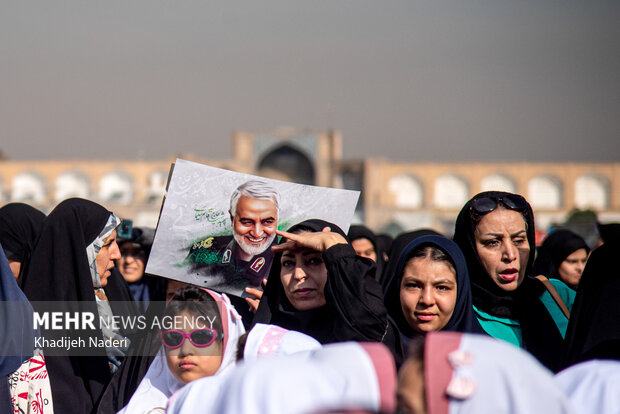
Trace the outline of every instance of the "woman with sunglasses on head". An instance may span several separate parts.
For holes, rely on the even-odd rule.
[[[120,413],[152,413],[165,412],[166,403],[172,394],[191,381],[208,376],[218,376],[226,373],[235,365],[238,339],[245,332],[241,318],[225,295],[221,295],[213,291],[193,286],[188,286],[177,290],[168,303],[161,319],[162,331],[159,337],[162,347],[128,404]]]
[[[574,298],[574,292],[557,279],[549,287],[540,280],[530,277],[535,255],[535,232],[533,211],[528,202],[520,195],[505,192],[491,191],[478,194],[465,204],[457,218],[454,239],[465,255],[471,282],[474,309],[477,318],[485,332],[494,337],[505,340],[530,352],[549,368],[557,372],[561,367],[561,350],[569,320],[562,308],[562,301],[570,306]],[[559,295],[558,302],[553,298],[555,293]]]

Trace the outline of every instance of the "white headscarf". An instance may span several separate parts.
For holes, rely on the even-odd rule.
[[[109,322],[102,326],[102,333],[105,339],[112,339],[112,343],[123,344],[116,346],[107,346],[106,351],[111,370],[112,372],[116,372],[128,350],[131,342],[129,338],[124,337],[120,332],[118,326],[111,322],[114,315],[107,297],[101,283],[96,261],[99,252],[105,244],[105,239],[110,236],[115,229],[120,225],[121,221],[117,216],[111,213],[102,231],[86,249],[97,308],[100,318]]]
[[[573,412],[567,399],[553,378],[553,374],[528,353],[510,344],[487,336],[452,332],[433,332],[426,335],[424,360],[426,405],[428,414],[493,413],[529,414],[534,413],[556,414]]]
[[[333,409],[350,408],[392,412],[395,407],[394,401],[396,378],[394,360],[386,347],[378,343],[358,343],[350,342],[325,345],[319,349],[287,355],[272,355],[243,363],[235,368],[230,375],[217,381],[207,378],[198,380],[183,389],[170,400],[167,413],[175,414],[200,412],[204,413],[233,414],[272,413],[303,414]]]
[[[143,379],[129,402],[119,413],[135,414],[164,413],[167,401],[172,395],[184,385],[173,376],[166,364],[165,353],[162,347],[153,361]],[[220,376],[230,371],[235,366],[238,339],[245,331],[241,318],[227,296],[207,289],[203,289],[213,297],[217,304],[221,316],[224,335],[222,362],[214,376]]]
[[[576,412],[586,414],[593,413],[620,413],[620,361],[614,360],[592,360],[572,366],[556,374],[556,380],[569,398]]]
[[[279,326],[259,323],[254,325],[247,335],[244,351],[244,363],[268,356],[279,356],[310,351],[321,348],[321,344],[313,338],[300,332],[287,330]],[[177,413],[186,412],[197,412],[204,411],[206,406],[211,406],[219,396],[220,388],[224,380],[222,375],[218,377],[206,377],[189,383],[170,398],[167,412]]]
[[[248,333],[244,350],[244,361],[250,361],[262,357],[270,355],[288,355],[299,352],[305,351],[309,351],[320,348],[321,344],[315,339],[308,335],[295,331],[288,330],[276,325],[256,323]]]

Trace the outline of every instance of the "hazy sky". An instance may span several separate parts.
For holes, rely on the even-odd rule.
[[[0,4],[0,149],[11,159],[121,158],[166,159],[172,154],[191,152],[209,159],[230,158],[232,130],[269,130],[282,125],[321,130],[332,128],[342,131],[345,158],[377,156],[406,161],[478,160],[551,161],[620,161],[620,1],[549,1],[545,0],[433,1],[328,0],[324,1],[199,1],[179,0],[31,1],[7,0]]]

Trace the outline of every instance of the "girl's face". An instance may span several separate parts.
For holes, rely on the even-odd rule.
[[[521,284],[524,279],[530,252],[530,247],[527,237],[526,224],[524,218],[519,212],[502,208],[498,208],[482,217],[474,233],[476,247],[478,255],[483,266],[497,286],[506,291],[513,291]]]
[[[326,304],[324,290],[327,279],[327,270],[323,261],[322,253],[317,251],[306,248],[290,250],[284,251],[281,258],[281,281],[287,298],[292,305],[299,311],[315,309]]]
[[[446,263],[442,261],[434,261],[428,258],[410,258],[404,269],[401,281],[400,294],[401,307],[406,320],[415,331],[423,333],[440,330],[449,322],[455,308],[457,297],[457,284],[455,271]]]
[[[588,257],[588,252],[583,248],[577,250],[569,255],[560,265],[558,268],[558,273],[562,281],[569,286],[575,289],[578,285]]]
[[[172,349],[164,346],[167,364],[170,371],[176,379],[185,384],[191,381],[208,376],[212,376],[216,373],[220,366],[222,361],[223,345],[221,338],[221,333],[217,331],[217,339],[211,344],[204,347],[196,346],[185,336],[182,343],[178,348]],[[197,329],[212,328],[208,318],[198,318],[193,314],[185,311],[176,316],[182,322],[175,324],[174,329],[185,333],[189,333]]]

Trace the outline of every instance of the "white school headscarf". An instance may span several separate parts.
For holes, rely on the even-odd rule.
[[[198,380],[186,387],[172,398],[167,412],[172,414],[195,413],[200,406],[200,413],[237,414],[268,413],[305,414],[327,410],[347,408],[392,412],[395,407],[396,372],[393,357],[384,345],[377,343],[358,343],[351,342],[325,345],[319,349],[287,355],[272,355],[243,363],[235,368],[231,374],[217,383],[213,379],[205,378]],[[183,393],[189,388],[193,388],[191,393]]]
[[[573,413],[570,404],[562,391],[553,378],[553,374],[528,353],[510,344],[487,336],[440,331],[428,333],[425,342],[424,362],[426,405],[428,414],[499,413],[524,414],[538,413],[553,414]]]
[[[300,332],[288,330],[276,325],[258,323],[248,332],[244,349],[244,363],[248,363],[262,357],[289,355],[297,353],[304,353],[321,348],[321,344],[313,338]],[[191,412],[191,413],[205,411],[205,407],[211,407],[219,397],[220,387],[224,381],[222,376],[217,377],[205,377],[190,383],[174,394],[169,400],[167,412],[172,413]]]
[[[556,374],[556,380],[569,398],[576,412],[585,414],[620,413],[620,361],[614,360],[592,360],[572,366]]]
[[[296,331],[288,330],[277,325],[273,325],[256,323],[248,333],[244,350],[244,361],[250,361],[262,357],[273,355],[290,355],[298,352],[309,351],[316,349],[321,348],[321,344],[317,340],[310,336]]]
[[[184,385],[173,376],[166,364],[165,353],[162,347],[153,361],[143,379],[129,402],[119,413],[134,414],[145,414],[164,413],[167,401],[172,395]],[[236,362],[236,355],[238,339],[245,331],[241,318],[227,296],[207,289],[203,289],[213,297],[217,304],[222,320],[222,327],[224,335],[222,362],[214,376],[220,376],[225,374],[233,368]]]

